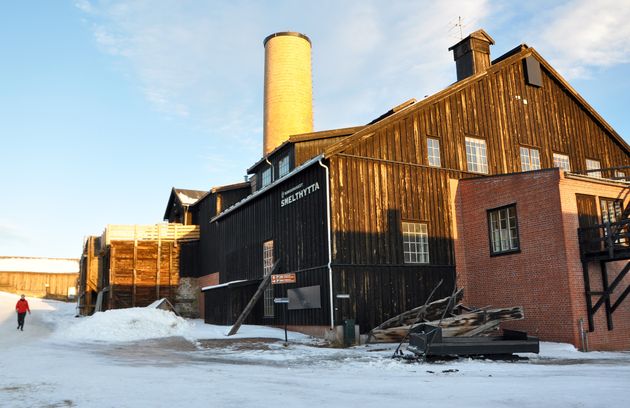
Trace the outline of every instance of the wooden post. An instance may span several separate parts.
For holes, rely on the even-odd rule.
[[[271,273],[263,277],[263,279],[255,293],[235,323],[229,331],[228,336],[236,334],[244,321],[250,313],[254,307],[256,303],[263,294],[265,289],[269,284],[271,280],[271,276],[275,273],[279,267],[279,259],[273,266]]]

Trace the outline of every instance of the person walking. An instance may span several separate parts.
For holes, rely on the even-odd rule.
[[[25,316],[27,312],[31,314],[28,302],[25,297],[23,293],[18,301],[15,308],[17,313],[18,325],[17,329],[23,331],[24,327]]]

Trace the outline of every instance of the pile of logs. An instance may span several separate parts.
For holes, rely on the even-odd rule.
[[[425,323],[442,328],[442,336],[447,337],[469,337],[489,334],[496,331],[502,321],[519,320],[524,319],[523,308],[519,306],[504,308],[490,308],[470,309],[461,304],[464,290],[460,289],[451,296],[427,304],[405,312],[386,321],[369,332],[368,341],[375,343],[392,343],[401,342],[407,335],[412,327],[418,324]]]

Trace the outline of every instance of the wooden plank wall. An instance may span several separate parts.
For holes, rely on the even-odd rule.
[[[78,273],[72,273],[68,274],[60,273],[42,273],[20,272],[0,272],[0,290],[12,293],[21,294],[23,293],[29,296],[46,297],[66,300],[68,295],[68,288],[77,286]],[[45,287],[48,283],[48,288]]]
[[[224,283],[235,280],[257,280],[263,277],[263,243],[268,240],[274,240],[274,259],[281,259],[281,273],[296,272],[298,275],[298,284],[286,288],[316,285],[328,280],[325,266],[327,262],[326,192],[324,170],[319,166],[314,165],[239,208],[225,217],[211,223],[211,229],[209,233],[214,239],[209,240],[200,251],[207,251],[210,264],[209,271],[220,272],[220,282]],[[286,206],[281,206],[282,192],[301,184],[305,187],[317,182],[320,189]],[[327,324],[328,320],[326,305],[321,308],[301,313],[292,313],[297,322],[301,318],[300,324]],[[280,315],[275,319],[266,319],[257,323],[273,324],[281,322]],[[322,286],[322,295],[328,288]]]
[[[111,241],[110,248],[110,308],[144,307],[160,298],[167,297],[171,303],[175,303],[175,297],[179,280],[179,255],[180,247],[175,242],[165,241],[160,243],[152,241]]]
[[[426,106],[412,107],[396,121],[374,128],[375,135],[345,152],[351,154],[364,154],[378,158],[418,164],[427,164],[426,151],[426,137],[434,137],[440,140],[442,159],[442,167],[466,171],[465,137],[482,138],[487,141],[489,174],[517,172],[521,171],[519,146],[539,148],[542,168],[553,168],[553,152],[565,154],[570,157],[572,171],[584,171],[586,158],[600,160],[603,168],[630,164],[630,157],[571,95],[564,91],[561,84],[551,77],[543,66],[543,87],[525,85],[522,59],[512,59],[490,69],[489,74],[473,81],[469,85]]]
[[[442,283],[434,295],[433,300],[450,295],[455,282],[455,266],[393,265],[376,265],[372,266],[356,265],[334,266],[334,286],[336,293],[345,293],[350,294],[350,300],[335,299],[335,320],[339,325],[344,317],[354,318],[364,332],[405,311],[424,304],[432,290],[437,286],[438,282],[442,279]],[[341,315],[342,307],[344,312],[345,317]]]
[[[325,151],[325,149],[341,140],[346,138],[349,136],[341,136],[339,137],[333,137],[308,141],[296,142],[294,146],[294,166],[296,167],[321,154]]]

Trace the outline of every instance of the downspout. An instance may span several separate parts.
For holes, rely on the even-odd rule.
[[[274,168],[272,164],[269,160],[268,157],[265,157],[265,161],[268,165],[269,164],[271,171],[271,181],[272,183],[275,179],[274,174]]]
[[[329,168],[322,162],[323,158],[319,160],[319,165],[325,169],[326,175],[326,199],[327,221],[328,252],[328,262],[327,266],[329,275],[329,286],[330,308],[330,328],[334,330],[334,306],[333,289],[332,260],[332,243],[330,202],[329,172]]]

